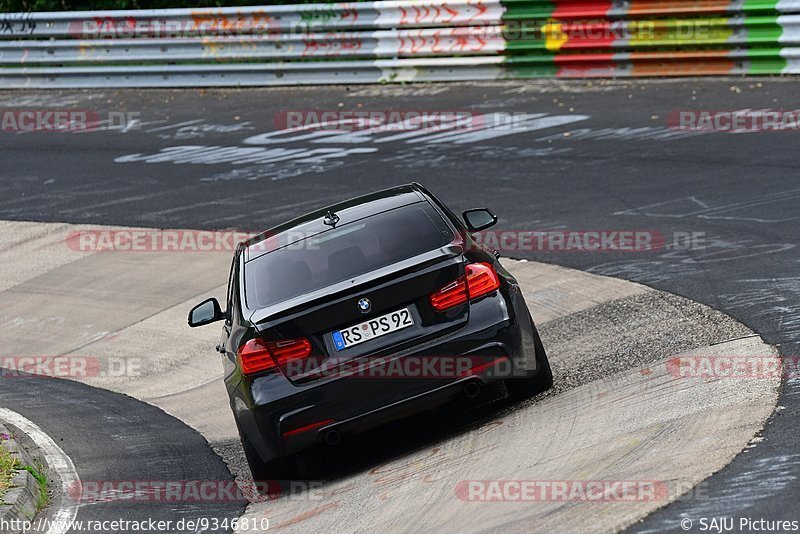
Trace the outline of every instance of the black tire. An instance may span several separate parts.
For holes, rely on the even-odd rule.
[[[240,427],[239,433],[246,459],[254,481],[258,482],[296,480],[299,476],[299,471],[296,456],[293,455],[265,462],[258,453]]]
[[[549,390],[553,385],[553,376],[547,355],[537,331],[534,327],[536,357],[538,370],[536,375],[529,377],[515,378],[507,379],[505,382],[509,395],[515,400],[524,400]]]

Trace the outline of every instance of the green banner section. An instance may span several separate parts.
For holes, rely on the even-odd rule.
[[[782,74],[787,65],[786,60],[782,57],[780,48],[763,48],[761,49],[752,49],[747,51],[747,55],[749,63],[747,74],[751,74],[755,75],[762,74]]]

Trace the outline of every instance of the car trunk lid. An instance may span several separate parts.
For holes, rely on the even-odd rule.
[[[310,358],[282,365],[283,373],[293,382],[303,382],[325,378],[348,369],[371,365],[395,354],[423,347],[427,342],[464,326],[468,320],[469,305],[460,305],[442,312],[433,309],[429,297],[433,292],[464,275],[463,251],[458,241],[446,246],[286,301],[257,311],[250,319],[266,342],[285,339],[308,338],[313,348]],[[378,333],[356,343],[343,343],[342,331],[362,324],[366,323],[366,331]],[[383,333],[385,324],[375,325],[382,318],[396,329]],[[369,307],[365,309],[363,299],[369,300]]]

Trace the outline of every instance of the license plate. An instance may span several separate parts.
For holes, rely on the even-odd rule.
[[[413,319],[408,308],[404,308],[344,329],[332,332],[332,337],[336,351],[340,351],[353,346],[408,327],[414,324]]]

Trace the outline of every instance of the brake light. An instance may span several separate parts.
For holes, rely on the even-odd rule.
[[[481,262],[466,265],[466,274],[430,295],[431,305],[438,311],[443,311],[492,292],[500,287],[499,277],[493,267],[489,263]]]
[[[430,301],[433,307],[438,311],[442,311],[464,303],[468,301],[466,280],[464,276],[452,282],[438,291],[430,295]]]
[[[311,352],[311,345],[307,338],[290,339],[273,342],[265,342],[259,338],[255,338],[248,341],[241,346],[237,354],[242,371],[245,375],[274,370],[292,361],[307,358]]]
[[[482,262],[466,265],[467,288],[470,300],[474,299],[494,291],[500,287],[499,278],[491,264]]]

